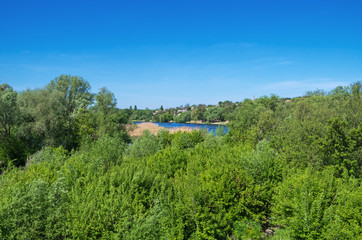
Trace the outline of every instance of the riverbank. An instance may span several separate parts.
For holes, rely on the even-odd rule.
[[[139,137],[143,135],[144,130],[148,130],[151,133],[155,135],[157,135],[158,132],[162,130],[166,130],[172,133],[179,131],[184,132],[190,132],[196,128],[186,127],[167,128],[160,126],[159,127],[156,123],[144,122],[143,123],[135,124],[130,124],[126,126],[127,131],[130,136],[133,137]]]
[[[169,130],[172,134],[172,132],[181,131],[189,131],[202,129],[208,131],[206,132],[212,133],[215,135],[219,128],[221,128],[224,130],[224,134],[228,132],[228,128],[224,125],[216,124],[184,123],[168,122],[145,122],[137,121],[139,122],[134,122],[132,123],[138,126],[136,126],[130,125],[128,133],[132,136],[141,136],[144,130],[148,130],[152,133],[156,135],[160,130],[164,129]]]
[[[199,120],[197,121],[190,121],[185,123],[192,124],[203,124],[218,125],[225,125],[229,123],[229,121],[212,122],[203,122]]]
[[[185,123],[188,124],[201,124],[218,125],[222,125],[224,126],[228,124],[229,123],[228,119],[227,121],[213,122],[203,122],[200,120],[196,121],[189,121]],[[134,120],[133,123],[138,122],[139,122],[150,123],[143,120]],[[180,122],[168,121],[170,122],[165,122],[168,123],[178,123]]]

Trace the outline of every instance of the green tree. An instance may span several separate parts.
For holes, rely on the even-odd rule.
[[[62,75],[52,80],[45,89],[28,90],[19,94],[19,105],[21,110],[24,115],[24,122],[22,129],[24,133],[30,132],[42,139],[45,145],[62,146],[69,150],[78,146],[76,118],[81,109],[87,109],[92,102],[93,96],[90,92],[90,86],[88,82],[77,76]]]
[[[60,75],[60,76],[51,81],[49,85],[48,83],[47,89],[56,91],[60,92],[62,99],[63,104],[66,108],[66,113],[67,117],[71,116],[76,115],[78,110],[87,108],[91,104],[93,100],[93,96],[90,92],[90,84],[85,80],[81,77],[68,75]]]
[[[96,101],[95,105],[95,109],[101,112],[105,115],[109,114],[116,106],[117,103],[113,93],[109,91],[106,87],[102,87],[104,88],[101,88],[97,95],[95,95],[95,99]]]
[[[192,120],[196,121],[199,120],[203,121],[205,120],[204,113],[206,112],[206,108],[205,105],[200,104],[191,111],[191,116]]]
[[[6,84],[2,84],[0,87],[0,169],[6,167],[10,162],[14,162],[18,166],[24,158],[24,148],[19,140],[15,135],[15,129],[18,124],[20,120],[20,111],[17,102],[17,93],[10,86]]]
[[[358,151],[361,145],[362,139],[362,128],[354,129],[350,130],[350,134],[346,130],[347,123],[336,118],[333,119],[329,120],[329,127],[327,128],[327,132],[323,140],[321,147],[324,155],[323,160],[325,165],[333,165],[337,167],[341,173],[346,169],[350,174],[354,175],[358,174],[360,170],[361,158],[358,156],[352,154],[353,152]]]
[[[60,139],[62,135],[66,134],[64,131],[65,106],[62,102],[62,97],[58,91],[51,91],[44,89],[37,89],[35,90],[27,90],[19,94],[19,106],[23,115],[24,121],[20,129],[23,135],[31,134],[35,137],[42,139],[42,144],[49,145],[58,145],[61,143]]]
[[[11,134],[12,129],[15,125],[19,117],[19,109],[17,103],[17,94],[10,86],[6,84],[2,84],[1,86],[0,84],[0,131],[1,135],[0,139],[7,142]]]

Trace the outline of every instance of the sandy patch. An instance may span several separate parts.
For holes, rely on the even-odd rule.
[[[212,122],[208,124],[217,125],[225,125],[229,123],[228,119],[227,121],[219,122]]]
[[[138,124],[131,124],[126,126],[127,131],[131,137],[138,137],[142,136],[144,130],[147,130],[151,132],[152,134],[157,135],[157,133],[161,130],[167,130],[171,132],[169,133],[174,133],[178,131],[185,132],[190,132],[195,129],[188,127],[171,128],[167,128],[161,127],[156,124],[152,123],[142,123]]]
[[[199,130],[199,128],[182,127],[175,127],[177,128],[173,128],[167,129],[171,132],[169,133],[174,133],[179,131],[184,132],[191,132],[193,130]]]

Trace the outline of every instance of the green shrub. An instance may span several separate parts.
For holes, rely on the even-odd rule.
[[[234,238],[239,240],[246,239],[260,239],[262,234],[262,228],[260,224],[252,220],[244,219],[245,220],[237,221],[235,222],[233,228],[234,228],[233,233]]]
[[[291,239],[291,234],[290,230],[284,229],[278,229],[274,234],[274,235],[269,238],[272,240],[291,240],[292,238]]]
[[[173,147],[181,149],[192,148],[196,146],[198,144],[204,141],[206,134],[203,132],[199,130],[194,130],[190,132],[181,132],[179,131],[173,134],[174,135],[171,143]]]
[[[68,151],[66,150],[61,146],[57,148],[49,147],[45,147],[28,158],[26,166],[27,165],[28,166],[31,164],[36,164],[45,162],[54,163],[58,165],[63,165],[63,164],[67,158],[68,154]]]
[[[68,202],[66,186],[61,178],[51,184],[47,183],[40,179],[26,183],[18,182],[18,184],[5,186],[2,184],[0,200],[0,235],[2,239],[52,239],[63,238],[66,234],[65,220]]]
[[[145,130],[142,136],[134,141],[132,145],[127,149],[127,155],[131,157],[138,158],[140,158],[152,155],[156,153],[161,147],[161,145],[156,137],[152,134],[149,131]]]
[[[172,134],[167,130],[162,130],[157,133],[157,138],[159,142],[163,149],[164,148],[165,148],[171,145],[172,140],[174,135]]]
[[[361,236],[362,217],[362,202],[360,201],[362,194],[360,183],[352,178],[349,178],[346,171],[344,178],[335,178],[335,169],[332,167],[319,172],[309,168],[304,171],[300,171],[284,180],[277,189],[274,201],[273,213],[274,223],[280,224],[288,229],[293,239],[356,239]]]

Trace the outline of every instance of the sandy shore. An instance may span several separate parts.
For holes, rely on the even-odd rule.
[[[221,122],[215,122],[209,123],[207,124],[218,125],[225,125],[229,123],[229,121],[225,121]]]
[[[144,122],[146,123],[134,124],[130,124],[126,126],[127,131],[131,137],[138,137],[142,136],[144,130],[148,130],[149,131],[153,134],[155,135],[161,130],[167,130],[171,132],[169,133],[174,133],[178,131],[185,132],[190,132],[193,130],[195,130],[195,128],[186,127],[168,128],[161,127],[154,123],[148,123]]]
[[[197,121],[193,121],[187,122],[185,123],[198,124],[203,124],[218,125],[225,125],[229,123],[229,121],[217,122],[203,122],[199,120]]]

